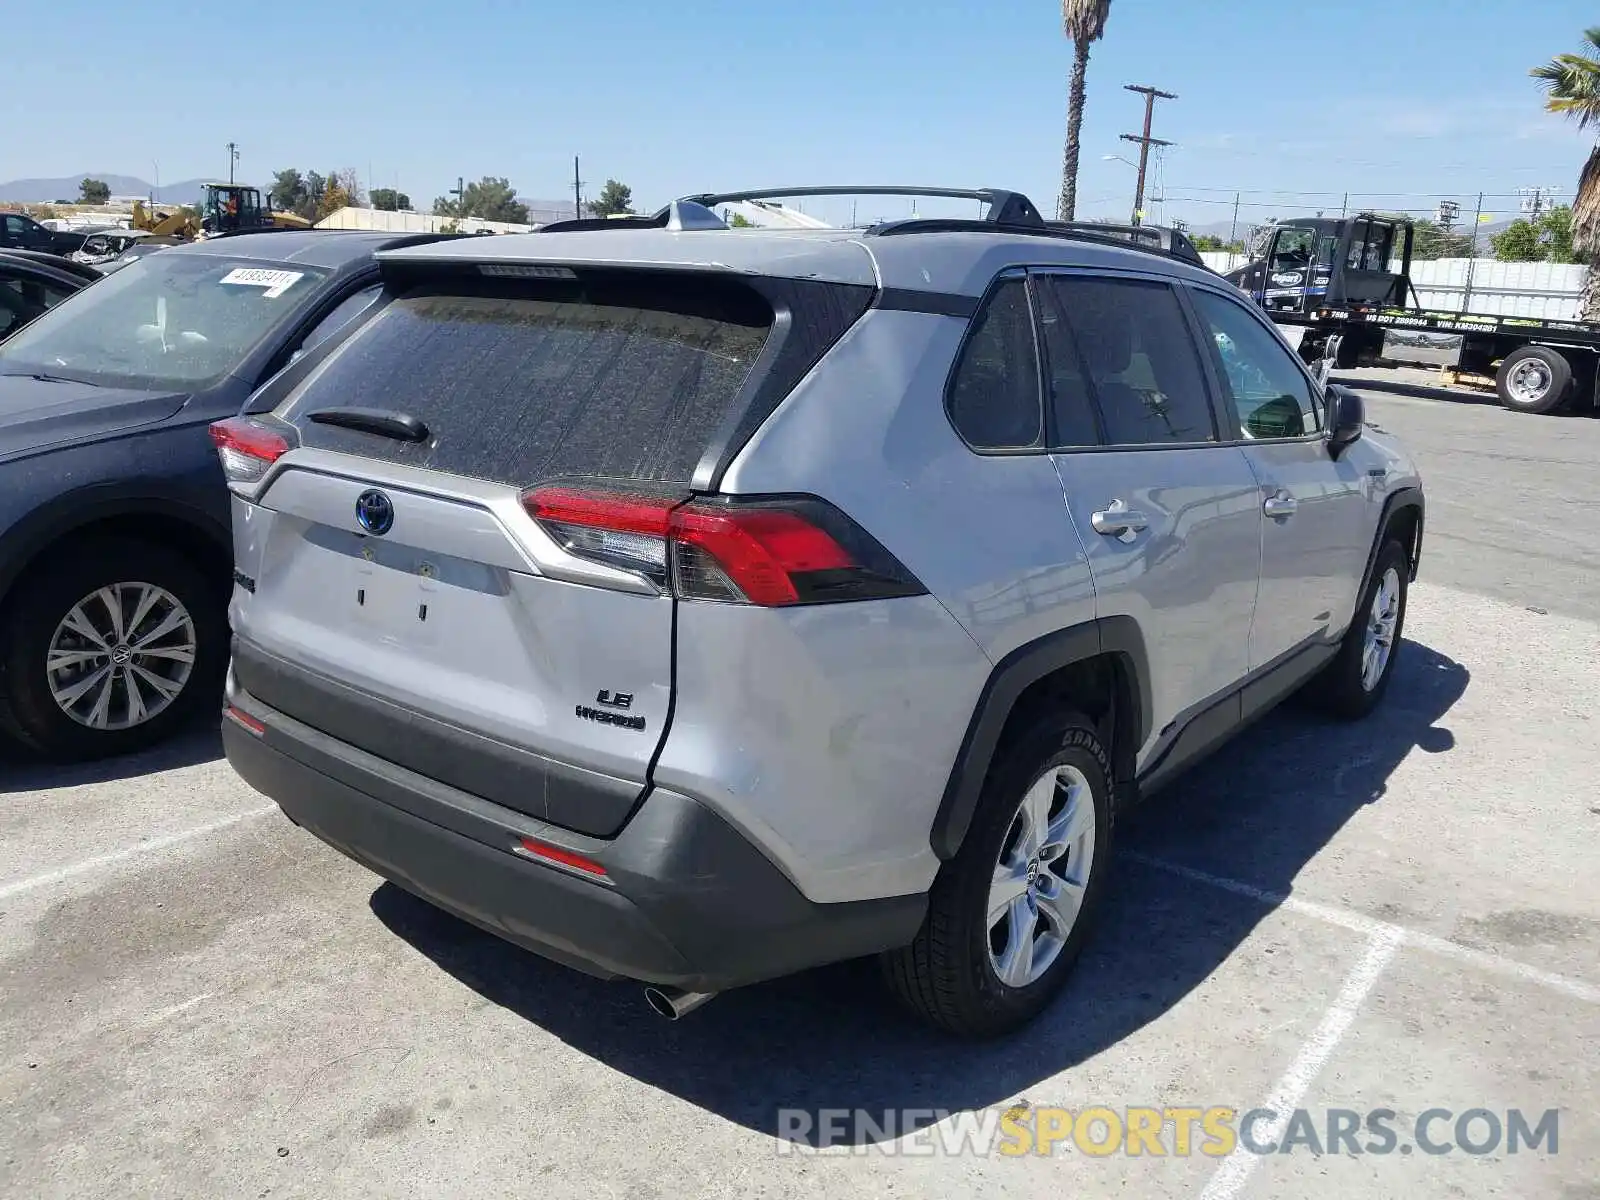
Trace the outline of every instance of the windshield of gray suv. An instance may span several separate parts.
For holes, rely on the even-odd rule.
[[[98,385],[156,390],[197,390],[211,386],[233,371],[273,329],[291,319],[315,294],[327,271],[299,264],[276,264],[204,254],[162,253],[133,262],[79,292],[0,344],[0,375],[45,375]]]

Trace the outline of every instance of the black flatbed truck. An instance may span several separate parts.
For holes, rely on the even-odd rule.
[[[1563,407],[1596,408],[1596,366],[1600,359],[1600,325],[1574,320],[1555,320],[1423,309],[1410,277],[1415,229],[1409,220],[1366,213],[1344,219],[1295,219],[1274,226],[1262,256],[1225,276],[1256,300],[1276,324],[1302,329],[1300,351],[1305,362],[1342,370],[1358,366],[1439,365],[1404,357],[1405,343],[1421,337],[1460,338],[1455,362],[1443,368],[1446,383],[1492,384],[1505,408],[1523,412],[1548,414]],[[1400,272],[1389,269],[1398,259]]]

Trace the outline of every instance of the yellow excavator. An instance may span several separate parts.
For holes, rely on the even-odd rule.
[[[202,184],[203,194],[198,211],[185,207],[171,213],[153,211],[137,200],[133,206],[132,228],[149,232],[154,236],[173,237],[183,240],[196,240],[227,232],[290,228],[310,228],[312,223],[297,214],[273,209],[269,197],[264,204],[260,189],[250,185],[218,182]]]
[[[189,208],[181,208],[171,213],[150,209],[142,201],[135,200],[130,224],[132,229],[146,232],[155,237],[194,240],[200,230],[198,216]]]

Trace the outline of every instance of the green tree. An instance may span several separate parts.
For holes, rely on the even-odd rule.
[[[1542,215],[1539,222],[1541,237],[1545,244],[1547,262],[1571,264],[1581,262],[1574,245],[1574,217],[1572,206],[1563,205],[1554,207]]]
[[[518,200],[514,189],[506,178],[485,176],[481,180],[466,185],[464,195],[460,201],[444,196],[435,199],[432,210],[438,215],[454,218],[476,218],[510,223],[529,224],[529,211],[527,206]]]
[[[1201,234],[1191,237],[1196,249],[1202,252],[1242,253],[1244,248],[1242,241],[1237,240],[1230,242],[1225,241],[1217,235],[1209,234]]]
[[[108,184],[101,180],[86,178],[80,182],[80,203],[92,205],[106,205],[110,199],[110,189]]]
[[[412,206],[411,199],[406,193],[388,188],[374,188],[371,193],[371,204],[373,208],[383,211],[401,211],[410,210]]]
[[[1086,97],[1086,73],[1091,45],[1102,37],[1109,14],[1110,0],[1061,0],[1064,33],[1073,41],[1074,57],[1069,82],[1069,91],[1061,186],[1058,204],[1058,217],[1063,220],[1075,220],[1077,177],[1079,164],[1081,128]]]
[[[631,187],[613,179],[608,179],[597,198],[587,206],[591,214],[598,217],[608,217],[614,215],[628,214],[633,212]]]
[[[1521,219],[1513,222],[1507,229],[1491,238],[1494,255],[1500,262],[1531,262],[1574,263],[1582,261],[1574,247],[1574,211],[1568,206],[1558,206],[1542,214],[1535,220]]]
[[[1584,30],[1584,53],[1558,55],[1548,63],[1534,68],[1530,73],[1546,88],[1546,110],[1576,119],[1580,131],[1600,122],[1600,25]],[[1572,255],[1590,265],[1580,303],[1580,317],[1587,321],[1600,321],[1600,286],[1596,286],[1600,270],[1600,144],[1593,147],[1581,171],[1574,205],[1567,223]]]
[[[309,220],[317,219],[326,192],[330,181],[326,176],[314,171],[306,172],[304,197],[296,210],[301,216]]]
[[[287,212],[299,212],[307,197],[306,181],[298,169],[290,168],[274,172],[273,181],[267,192],[274,208]]]
[[[1540,245],[1538,228],[1530,220],[1522,219],[1513,222],[1503,231],[1490,237],[1495,259],[1504,262],[1535,262],[1544,260],[1544,248]]]
[[[755,228],[754,223],[749,220],[740,213],[734,212],[729,215],[727,223],[731,228]]]
[[[1413,226],[1413,259],[1421,261],[1471,256],[1472,244],[1470,236],[1459,233],[1452,227],[1447,227],[1427,218],[1410,218],[1403,214],[1382,214],[1399,221],[1410,220]],[[1399,256],[1401,247],[1397,239],[1394,249],[1395,258]]]

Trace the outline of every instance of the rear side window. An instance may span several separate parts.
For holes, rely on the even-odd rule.
[[[1033,322],[1025,280],[1018,278],[1003,281],[977,315],[960,354],[949,384],[947,406],[951,421],[962,438],[976,450],[1024,449],[1042,444],[1043,423]]]
[[[1091,390],[1084,373],[1083,359],[1054,289],[1042,281],[1039,288],[1041,338],[1045,357],[1045,379],[1054,422],[1052,447],[1061,449],[1095,447],[1101,443]]]
[[[565,475],[686,484],[738,395],[771,330],[771,307],[752,291],[709,282],[592,288],[562,297],[546,297],[511,288],[406,295],[389,304],[286,402],[278,414],[298,426],[304,444],[523,486]],[[305,420],[319,408],[362,407],[404,413],[425,423],[430,437],[417,444]]]
[[[1074,334],[1088,380],[1103,419],[1107,444],[1129,446],[1210,442],[1217,440],[1201,358],[1173,289],[1161,283],[1071,275],[1046,277]]]

